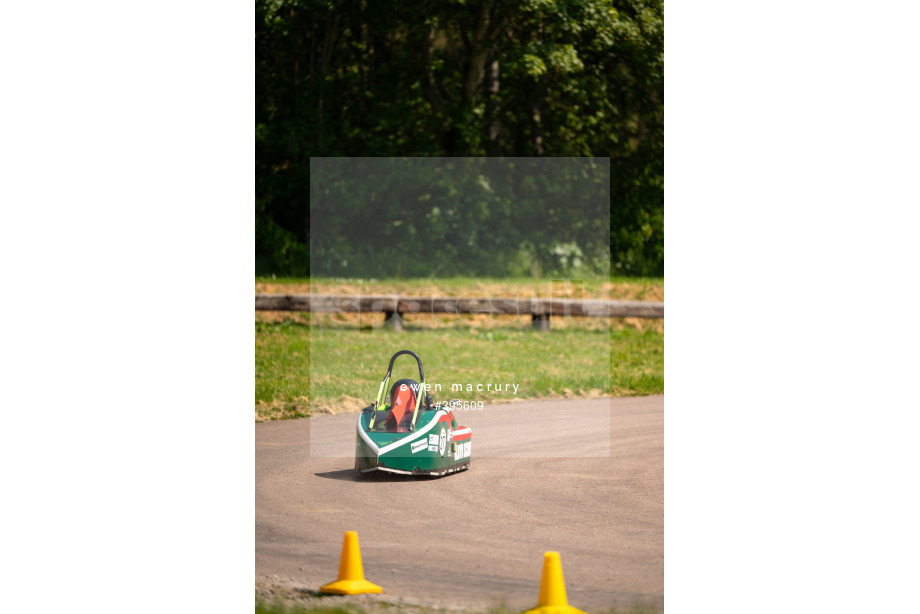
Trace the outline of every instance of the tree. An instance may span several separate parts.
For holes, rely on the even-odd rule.
[[[405,2],[401,0],[342,2],[256,0],[256,179],[257,265],[290,266],[309,242],[310,157],[340,156],[603,156],[611,159],[611,245],[614,270],[628,274],[663,274],[663,2],[582,0],[508,2],[499,0]]]

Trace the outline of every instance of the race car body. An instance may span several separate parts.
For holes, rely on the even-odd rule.
[[[450,407],[445,405],[434,405],[425,387],[422,361],[413,351],[401,350],[391,358],[387,373],[381,382],[376,403],[364,409],[359,415],[356,427],[355,469],[360,473],[380,471],[402,474],[439,476],[469,468],[471,455],[471,428],[458,425]],[[421,382],[404,379],[395,382],[385,398],[383,394],[387,388],[395,359],[402,354],[412,355],[418,363]]]

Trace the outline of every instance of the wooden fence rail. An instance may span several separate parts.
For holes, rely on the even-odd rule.
[[[384,313],[387,325],[397,330],[402,330],[402,314],[435,313],[458,314],[531,315],[534,328],[542,330],[549,330],[551,316],[621,317],[664,318],[664,302],[627,301],[594,299],[563,299],[532,297],[520,298],[405,297],[396,295],[337,295],[315,294],[255,294],[255,309],[265,311],[290,311]]]

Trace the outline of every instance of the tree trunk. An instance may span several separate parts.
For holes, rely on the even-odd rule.
[[[543,131],[540,108],[542,105],[542,100],[535,95],[531,103],[532,132],[533,140],[533,151],[535,156],[543,156]]]
[[[489,154],[493,156],[499,156],[501,151],[500,134],[500,101],[498,96],[499,90],[499,63],[497,59],[493,59],[491,63],[488,76],[487,101],[487,109],[489,124]]]
[[[468,97],[473,98],[485,74],[485,65],[490,52],[490,19],[491,5],[487,2],[482,2],[473,26],[472,36],[463,36],[469,53],[464,82],[465,90]]]

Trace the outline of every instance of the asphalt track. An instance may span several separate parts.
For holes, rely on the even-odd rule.
[[[482,410],[454,412],[460,424],[473,428],[471,470],[436,479],[401,476],[358,477],[353,470],[354,431],[357,413],[255,424],[255,564],[257,584],[276,582],[313,589],[336,579],[344,531],[358,531],[366,578],[382,586],[387,598],[454,607],[487,606],[503,599],[512,607],[527,608],[537,603],[543,551],[559,550],[570,604],[583,609],[643,606],[663,611],[663,412],[664,396],[537,401],[488,406]]]

